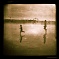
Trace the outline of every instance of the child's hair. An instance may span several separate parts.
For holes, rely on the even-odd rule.
[[[22,26],[21,24],[20,26]]]

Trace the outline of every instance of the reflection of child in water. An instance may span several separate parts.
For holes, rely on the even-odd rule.
[[[44,45],[46,41],[46,35],[45,33],[43,37],[44,39]]]

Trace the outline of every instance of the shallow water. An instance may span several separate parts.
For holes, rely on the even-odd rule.
[[[4,54],[7,55],[17,55],[21,56],[19,55],[29,56],[33,56],[37,55],[35,56],[46,55],[56,55],[56,28],[55,27],[57,26],[53,25],[47,25],[47,30],[46,41],[44,45],[44,35],[45,34],[44,25],[40,24],[22,24],[23,29],[25,32],[26,33],[21,33],[21,34],[23,37],[22,38],[22,42],[20,43],[20,24],[12,23],[4,23]]]

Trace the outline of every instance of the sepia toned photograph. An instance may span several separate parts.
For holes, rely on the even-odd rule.
[[[13,56],[49,56],[56,55],[57,53],[57,46],[56,31],[56,4],[7,4],[5,5],[4,6],[4,32],[3,47],[3,53],[4,55]]]

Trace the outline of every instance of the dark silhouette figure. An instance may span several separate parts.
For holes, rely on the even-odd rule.
[[[47,21],[45,19],[44,26],[45,34],[43,35],[44,41],[44,45],[46,41],[47,30],[46,28],[47,26]]]
[[[26,31],[23,31],[22,25],[20,25],[20,32],[24,32]]]
[[[23,37],[21,34],[22,32],[26,32],[24,31],[23,30],[22,25],[20,25],[20,43],[22,41],[22,37]]]
[[[47,21],[45,19],[44,26],[45,31],[47,26]]]

